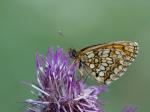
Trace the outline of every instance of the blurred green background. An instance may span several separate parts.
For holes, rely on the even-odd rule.
[[[106,102],[105,106],[106,112],[120,112],[124,106],[129,104],[137,106],[139,108],[139,112],[149,112],[150,98],[150,76],[149,72],[150,66],[150,47],[150,0],[0,0],[0,112],[19,112],[23,111],[23,105],[19,103],[19,102],[31,97],[30,88],[23,85],[20,82],[24,80],[35,81],[35,54],[38,50],[41,53],[45,54],[48,47],[55,47],[60,46],[66,49],[71,47],[77,49],[85,47],[90,45],[119,40],[126,40],[137,41],[140,46],[140,51],[138,57],[122,78],[109,86],[109,92],[102,95],[102,99]],[[64,36],[60,35],[62,32]]]

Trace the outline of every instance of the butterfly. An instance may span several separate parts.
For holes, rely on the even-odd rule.
[[[70,48],[69,53],[70,58],[72,58],[74,62],[72,63],[77,63],[79,66],[79,70],[83,71],[87,71],[99,84],[104,84],[108,85],[109,84],[115,80],[119,79],[124,73],[127,69],[130,64],[134,61],[138,53],[138,48],[139,50],[138,44],[137,42],[127,41],[118,41],[114,42],[111,42],[103,44],[99,44],[86,47],[78,51],[75,50]],[[81,72],[81,75],[84,76],[83,72]]]

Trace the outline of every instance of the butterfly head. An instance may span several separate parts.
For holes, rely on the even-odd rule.
[[[69,57],[74,59],[75,58],[77,57],[77,51],[74,49],[70,48],[68,51]]]

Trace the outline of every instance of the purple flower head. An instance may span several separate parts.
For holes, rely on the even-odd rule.
[[[137,112],[137,107],[130,106],[126,106],[126,108],[125,106],[122,112]]]
[[[42,56],[40,56],[37,52],[36,59],[37,79],[37,83],[36,85],[32,84],[29,84],[37,91],[35,92],[31,92],[37,96],[37,98],[35,99],[27,99],[26,101],[29,105],[27,112],[104,112],[102,108],[102,103],[99,99],[98,101],[98,96],[101,92],[105,92],[108,88],[105,86],[92,86],[88,87],[84,84],[82,80],[77,80],[76,76],[75,75],[77,66],[75,65],[77,64],[69,64],[69,60],[67,54],[64,54],[62,49],[60,48],[57,49],[56,53],[54,53],[53,49],[49,48],[46,57]]]

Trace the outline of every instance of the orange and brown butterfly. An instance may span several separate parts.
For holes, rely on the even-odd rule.
[[[117,42],[112,42],[103,44],[99,44],[86,47],[78,51],[77,51],[74,49],[70,49],[69,51],[69,55],[74,61],[75,64],[76,62],[79,66],[79,69],[83,71],[87,71],[99,84],[109,84],[113,81],[119,79],[119,77],[121,77],[127,69],[129,65],[133,62],[137,55],[138,51],[138,44],[137,42],[125,41],[115,41]],[[83,75],[86,75],[82,73],[80,73]]]

